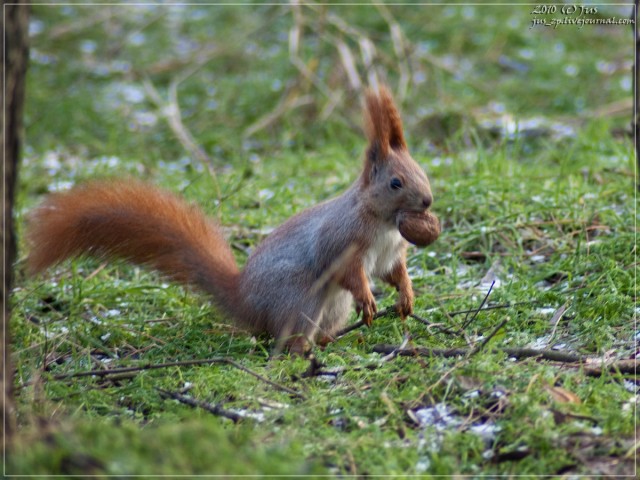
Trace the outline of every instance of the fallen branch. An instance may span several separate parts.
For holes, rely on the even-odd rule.
[[[160,369],[173,367],[201,365],[206,364],[225,364],[230,365],[251,375],[277,389],[283,391],[296,397],[304,399],[304,395],[283,385],[276,383],[240,364],[230,359],[222,357],[214,357],[216,358],[179,361],[156,364],[145,364],[134,366],[109,369],[102,369],[54,375],[50,379],[57,380],[93,376],[102,377],[126,373]],[[26,382],[23,386],[29,385],[33,382]]]
[[[563,363],[575,363],[582,367],[585,374],[589,376],[600,376],[604,371],[617,372],[623,374],[635,374],[638,367],[638,360],[620,360],[608,363],[602,362],[600,358],[565,352],[524,348],[493,348],[493,352],[504,352],[509,356],[517,359],[528,358],[536,358]],[[399,356],[420,356],[449,358],[466,356],[474,350],[468,348],[434,349],[423,347],[400,348],[394,345],[378,344],[373,347],[374,353],[387,354],[393,353]],[[595,365],[600,361],[601,365]]]
[[[383,362],[387,362],[394,359],[398,356],[398,352],[406,348],[407,345],[410,339],[408,335],[405,335],[404,339],[401,345],[395,350],[386,355],[387,356],[382,357],[381,361]]]
[[[638,370],[638,360],[628,360],[620,360],[606,365],[607,370],[613,372],[624,374],[629,374],[636,375]],[[599,377],[603,373],[603,368],[598,366],[585,366],[583,370],[586,376]]]
[[[62,374],[52,375],[51,379],[56,380],[60,380],[83,377],[94,376],[100,377],[125,373],[168,368],[176,366],[188,366],[218,363],[226,363],[226,359],[222,358],[210,358],[212,359],[191,360],[153,364],[145,364],[128,367],[122,367],[110,369],[100,369]],[[28,381],[25,385],[30,385]]]
[[[235,423],[237,423],[245,417],[242,416],[234,412],[227,410],[216,404],[212,404],[183,395],[177,392],[173,392],[157,388],[156,389],[163,398],[168,398],[176,400],[184,404],[194,407],[201,408],[217,416],[220,416],[229,419]]]
[[[562,362],[572,362],[587,363],[588,357],[580,355],[550,350],[542,350],[522,348],[498,348],[493,351],[501,351],[506,353],[510,356],[518,359],[522,358],[537,357],[547,360]],[[465,348],[439,349],[432,349],[424,347],[412,347],[414,348],[404,349],[397,353],[402,356],[438,356],[447,358],[467,355],[471,349]],[[384,344],[380,344],[373,347],[373,352],[378,353],[387,354],[393,351],[397,350],[397,346]]]
[[[511,318],[507,317],[499,323],[490,334],[486,336],[483,340],[468,353],[468,358],[476,354],[484,348],[488,343],[498,332]]]

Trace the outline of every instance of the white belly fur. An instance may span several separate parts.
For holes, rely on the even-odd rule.
[[[365,272],[369,278],[382,276],[390,271],[401,256],[403,239],[395,228],[388,228],[380,231],[375,240],[365,254],[364,259]],[[353,298],[350,292],[343,289],[336,284],[330,287],[325,305],[319,317],[319,324],[323,334],[332,336],[338,329],[343,327],[346,322],[350,312]]]
[[[372,276],[379,277],[384,275],[390,271],[401,256],[403,239],[398,230],[394,226],[389,228],[381,229],[372,245],[368,249],[364,257],[364,267],[366,274],[370,279]]]

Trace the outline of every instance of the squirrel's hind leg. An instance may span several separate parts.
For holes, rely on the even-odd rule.
[[[280,338],[284,338],[284,344],[289,353],[302,355],[311,349],[312,344],[324,346],[335,340],[335,334],[346,324],[353,305],[353,296],[347,291],[336,285],[330,288],[321,307],[310,309],[314,314],[301,313],[298,319],[289,332],[280,331]]]
[[[346,325],[348,319],[353,305],[353,297],[350,292],[336,286],[336,291],[330,293],[334,293],[329,295],[319,321],[319,327],[315,338],[318,345],[325,346],[329,343],[335,341],[335,334]]]

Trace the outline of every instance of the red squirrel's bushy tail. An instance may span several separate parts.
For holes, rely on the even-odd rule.
[[[31,247],[27,268],[32,275],[71,257],[85,255],[109,258],[120,258],[155,269],[174,281],[196,286],[212,295],[217,304],[229,313],[237,317],[240,302],[237,293],[239,271],[231,250],[217,226],[207,219],[197,207],[190,205],[172,194],[134,180],[120,181],[95,181],[76,187],[69,191],[50,195],[30,216],[27,231],[27,240]]]

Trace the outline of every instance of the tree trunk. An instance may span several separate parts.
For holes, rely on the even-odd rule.
[[[1,403],[3,413],[2,432],[6,446],[10,444],[11,435],[14,429],[13,394],[13,371],[10,360],[10,331],[9,327],[10,311],[9,298],[12,286],[13,274],[13,264],[16,254],[16,241],[14,233],[13,212],[13,204],[17,174],[23,136],[22,118],[24,99],[26,70],[28,62],[28,44],[29,8],[27,4],[9,5],[3,0],[5,19],[2,28],[4,46],[2,57],[5,73],[2,84],[4,114],[0,121],[4,134],[0,142],[4,153],[4,180],[2,184],[3,209],[3,227],[1,233],[4,254],[1,268],[3,280],[0,295],[2,318],[0,363]]]
[[[640,69],[639,70],[640,50],[640,38],[637,24],[638,10],[640,4],[640,0],[635,0],[635,5],[632,11],[631,18],[633,21],[631,25],[634,33],[635,47],[635,56],[634,63],[632,68],[634,104],[634,112],[632,122],[632,132],[635,143],[636,153],[636,161],[637,165],[636,174],[640,174],[640,147],[639,143],[640,137],[640,97],[638,94],[638,85]],[[640,178],[636,178],[636,186],[639,191],[640,189]]]

